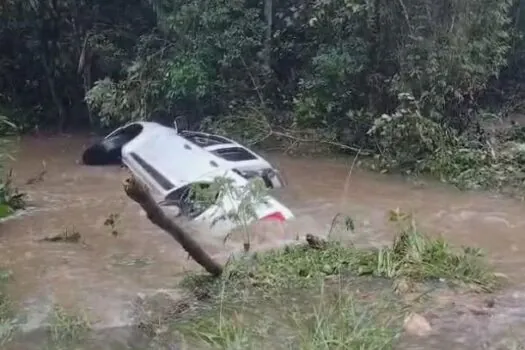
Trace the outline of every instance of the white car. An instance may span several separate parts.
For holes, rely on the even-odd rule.
[[[244,146],[230,139],[220,136],[201,132],[189,131],[179,131],[176,125],[169,127],[153,122],[132,122],[113,131],[102,140],[88,148],[83,155],[83,163],[87,165],[101,165],[121,163],[123,147],[131,142],[144,147],[150,148],[152,152],[148,153],[150,157],[159,157],[166,159],[185,161],[192,152],[186,152],[184,148],[173,148],[167,155],[166,151],[170,142],[184,142],[184,147],[201,148],[210,153],[214,162],[224,169],[229,169],[248,179],[255,177],[261,177],[268,188],[280,188],[286,185],[281,173],[262,157]]]
[[[267,187],[282,187],[284,183],[278,171],[262,158],[239,144],[220,136],[191,132],[178,132],[177,128],[172,128],[150,122],[134,122],[126,125],[112,132],[100,142],[90,147],[84,152],[83,161],[88,164],[104,164],[122,162],[134,175],[139,181],[146,185],[155,200],[163,206],[177,206],[180,214],[194,222],[208,224],[213,235],[223,236],[241,224],[248,224],[257,220],[272,220],[282,222],[294,218],[293,213],[285,206],[269,195],[250,205],[254,215],[244,215],[240,209],[253,177],[260,176]],[[210,200],[204,202],[197,200],[195,186],[210,190],[216,189]],[[228,179],[229,185],[224,188],[217,188],[217,178]],[[232,212],[245,218],[232,217]]]

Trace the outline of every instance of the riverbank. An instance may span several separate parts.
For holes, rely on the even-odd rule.
[[[448,294],[456,302],[459,294],[472,296],[493,292],[507,282],[502,276],[494,273],[479,250],[470,248],[458,249],[450,246],[442,239],[430,238],[418,232],[412,220],[403,213],[392,213],[399,229],[391,246],[378,249],[365,249],[308,235],[306,242],[267,252],[256,253],[229,261],[222,277],[218,278],[192,273],[186,275],[179,286],[187,292],[184,298],[160,291],[150,296],[139,296],[134,305],[134,327],[129,334],[140,333],[148,339],[146,348],[157,349],[187,348],[196,349],[256,349],[260,348],[285,349],[388,349],[412,343],[423,345],[420,339],[428,337],[434,331],[428,316],[446,304],[441,299]],[[43,336],[51,349],[64,349],[84,345],[94,336],[86,318],[55,308]],[[490,296],[483,304],[471,312],[486,312],[495,305]]]
[[[490,269],[478,250],[467,248],[456,250],[440,239],[433,239],[419,233],[413,224],[405,222],[392,245],[378,250],[358,249],[349,244],[345,246],[309,236],[308,244],[260,254],[253,257],[230,262],[223,278],[215,280],[205,277],[188,276],[182,284],[201,299],[209,300],[210,307],[201,315],[186,323],[172,322],[167,318],[166,323],[150,322],[143,326],[157,336],[172,331],[193,348],[248,349],[266,348],[281,349],[388,349],[400,345],[404,338],[412,336],[421,337],[428,336],[432,331],[431,323],[419,313],[429,313],[429,307],[443,291],[470,292],[493,292],[502,281]]]

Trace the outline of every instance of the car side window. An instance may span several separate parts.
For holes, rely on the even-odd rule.
[[[168,194],[165,201],[166,202],[179,207],[182,214],[192,219],[200,215],[216,203],[219,197],[219,193],[214,191],[209,183],[196,183],[194,184],[186,185]]]

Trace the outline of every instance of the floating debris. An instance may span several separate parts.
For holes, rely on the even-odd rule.
[[[44,242],[53,242],[74,243],[79,243],[81,239],[81,234],[77,231],[73,229],[65,229],[64,231],[59,234],[55,235],[56,236],[45,237],[39,240],[39,241]]]

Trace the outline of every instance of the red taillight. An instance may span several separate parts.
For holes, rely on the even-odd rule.
[[[261,218],[261,220],[268,221],[274,221],[283,222],[287,220],[281,212],[275,212],[270,214],[265,216],[266,217]]]

